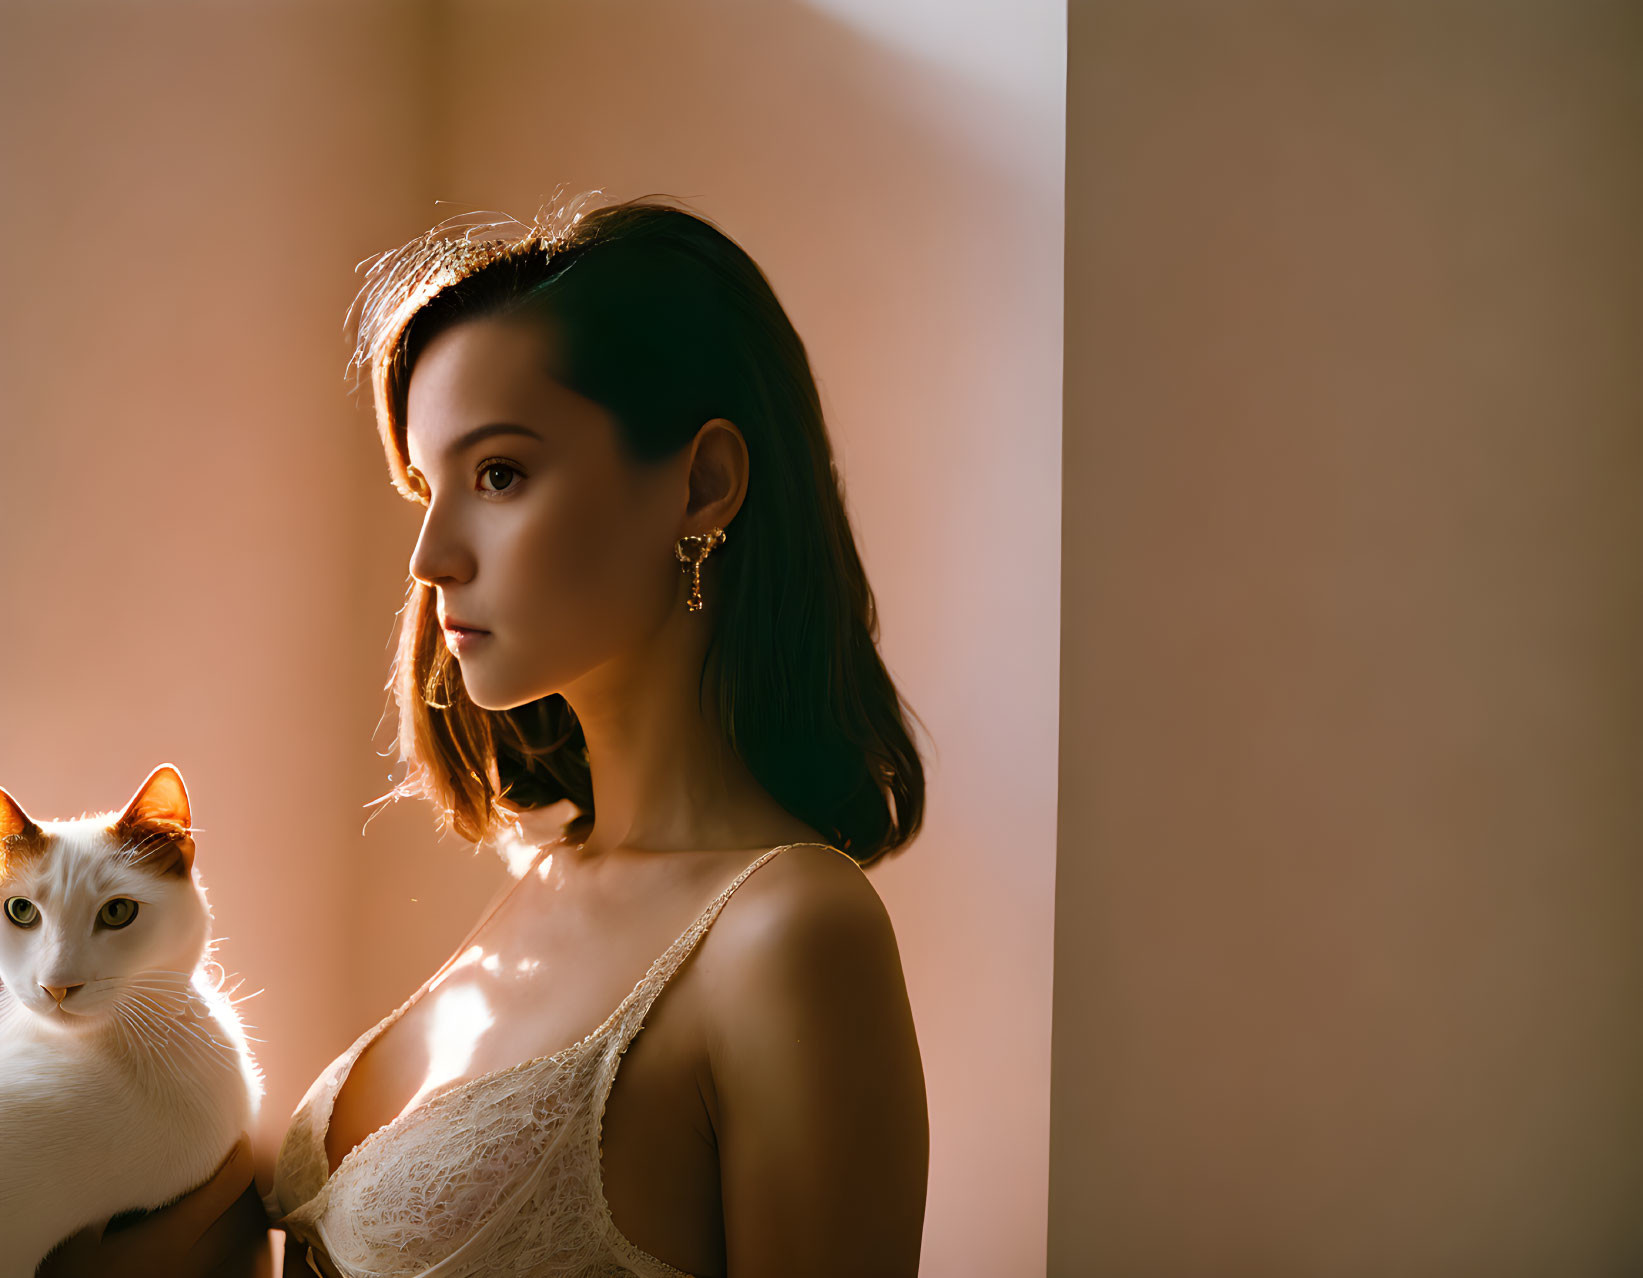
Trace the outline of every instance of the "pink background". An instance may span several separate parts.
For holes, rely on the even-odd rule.
[[[159,761],[182,768],[201,828],[198,865],[226,940],[221,958],[258,995],[244,1006],[270,1083],[257,1151],[264,1181],[287,1116],[319,1070],[442,962],[504,879],[499,859],[435,831],[427,807],[365,808],[398,774],[384,682],[418,514],[391,491],[367,405],[346,394],[343,317],[359,283],[355,263],[470,205],[528,215],[561,182],[623,198],[659,191],[682,196],[744,243],[771,279],[812,355],[882,627],[882,651],[905,696],[930,727],[928,824],[913,848],[871,874],[896,923],[928,1077],[933,1153],[924,1260],[927,1273],[1003,1273],[1043,1267],[1047,1174],[1058,615],[1064,10],[1055,3],[937,16],[874,6],[475,4],[380,4],[92,4],[69,2],[0,9],[0,124],[5,178],[0,568],[14,607],[0,662],[0,782],[42,816],[119,806]]]
[[[885,661],[929,729],[927,828],[907,854],[871,873],[896,922],[927,1073],[932,1136],[925,1275],[1604,1275],[1643,1268],[1643,677],[1643,404],[1640,400],[1643,30],[1635,8],[1594,3],[1315,5],[900,3],[160,3],[12,0],[0,9],[0,574],[10,607],[0,638],[0,782],[39,817],[118,807],[158,762],[177,763],[192,792],[204,878],[270,1082],[258,1143],[262,1182],[291,1108],[319,1070],[441,963],[506,875],[497,857],[436,834],[425,807],[367,808],[398,776],[384,681],[418,513],[391,492],[368,412],[342,380],[355,263],[468,206],[528,215],[556,186],[681,195],[736,236],[765,268],[811,352],[882,624]]]

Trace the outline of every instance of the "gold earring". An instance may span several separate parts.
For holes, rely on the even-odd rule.
[[[700,566],[712,549],[726,539],[723,528],[714,527],[706,535],[687,535],[680,538],[676,544],[675,551],[677,559],[690,570],[692,578],[691,593],[686,602],[687,611],[701,611],[703,605],[700,593]],[[694,554],[687,553],[686,543],[693,543]]]

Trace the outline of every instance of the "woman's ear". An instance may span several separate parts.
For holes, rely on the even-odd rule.
[[[704,533],[711,527],[727,528],[744,500],[748,482],[749,462],[745,440],[738,428],[728,419],[720,417],[705,422],[693,440],[689,474],[689,501],[687,515],[693,531]]]

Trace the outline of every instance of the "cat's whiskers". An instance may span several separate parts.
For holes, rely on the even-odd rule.
[[[128,982],[128,987],[144,995],[157,1004],[160,996],[164,996],[172,1005],[159,1007],[167,1015],[180,1018],[190,1007],[197,1006],[204,1010],[209,1002],[191,987],[180,988],[169,984],[146,982],[139,979]],[[199,1014],[204,1017],[207,1013],[203,1010]]]
[[[119,985],[123,978],[117,977],[97,978],[85,981],[77,994],[78,1001],[83,1002],[85,998],[112,985]]]
[[[172,1037],[173,1023],[167,1018],[158,1016],[150,1006],[141,1000],[139,996],[133,995],[121,1001],[119,1005],[126,1014],[142,1026],[149,1041],[157,1043]]]
[[[183,1031],[187,1028],[168,1018],[158,1017],[153,1011],[138,1004],[127,1004],[128,1010],[149,1027],[150,1041],[158,1049],[150,1055],[153,1061],[163,1068],[171,1079],[180,1087],[187,1086],[181,1068],[191,1059],[208,1059],[221,1061],[218,1055],[201,1050],[200,1045]]]
[[[163,1019],[169,1027],[182,1034],[199,1038],[203,1035],[202,1041],[208,1039],[213,1046],[224,1047],[209,1031],[204,1029],[204,1022],[185,1019],[184,1015],[188,1006],[186,1002],[181,1007],[169,1008],[161,1006],[156,1000],[140,991],[134,991],[132,997],[137,1004],[145,1006],[155,1015]]]
[[[130,981],[126,988],[132,998],[144,1001],[158,1014],[168,1020],[177,1020],[182,1016],[189,1003],[188,995],[172,988],[147,986]]]
[[[130,1055],[134,1042],[139,1036],[132,1024],[129,1014],[119,1002],[111,1005],[110,1011],[116,1035]]]
[[[168,1049],[173,1045],[186,1048],[186,1044],[180,1042],[181,1036],[180,1028],[174,1019],[161,1013],[140,995],[133,994],[124,1003],[125,1009],[133,1019],[144,1027],[147,1041],[156,1046],[163,1046]]]
[[[135,974],[133,981],[153,977],[172,977],[177,978],[175,982],[160,982],[165,986],[183,991],[192,991],[195,979],[210,962],[207,957],[194,972],[184,972],[172,969],[149,968]],[[220,989],[220,982],[207,975],[206,986],[214,992]]]
[[[166,970],[158,969],[149,969],[126,982],[128,988],[140,991],[191,996],[193,992],[191,988],[179,989],[174,983],[149,981],[142,978]],[[241,977],[230,990],[217,990],[227,1003],[234,1008],[266,991],[262,988],[236,1000],[230,996],[245,983]],[[247,1042],[265,1043],[269,1041],[247,1032],[249,1028],[242,1019],[240,1023],[240,1032]],[[227,1051],[227,1046],[214,1038],[212,1043]],[[182,972],[171,972],[172,975],[183,976]],[[180,1011],[169,1014],[179,1015]]]
[[[168,1030],[173,1032],[173,1041],[203,1057],[211,1060],[233,1070],[238,1068],[238,1059],[236,1051],[232,1046],[221,1041],[205,1027],[205,1023],[166,1017],[150,1004],[153,1014],[161,1016]],[[135,993],[134,997],[139,1005],[144,1002],[144,996]]]
[[[126,988],[146,996],[157,1005],[164,1015],[175,1017],[181,1016],[185,1009],[200,996],[190,985],[167,980],[149,980],[141,973],[125,981]]]
[[[195,973],[173,969],[145,968],[134,975],[139,977],[164,976],[178,977],[180,984],[186,985],[192,982]]]
[[[119,1014],[137,1040],[137,1050],[132,1053],[135,1059],[147,1062],[158,1071],[162,1071],[178,1088],[185,1085],[169,1047],[169,1036],[164,1031],[164,1026],[154,1024],[146,1013],[128,1003],[120,1006]]]
[[[158,990],[172,992],[185,997],[192,993],[192,987],[189,983],[166,979],[151,979],[150,973],[140,972],[127,978],[127,984]]]
[[[152,1043],[150,1033],[144,1025],[138,1021],[130,1009],[122,1003],[117,1003],[111,1006],[111,1014],[116,1020],[128,1049],[135,1047],[147,1049]]]
[[[222,979],[212,983],[211,992],[224,998],[230,1005],[234,1006],[265,991],[260,989],[237,1000],[232,997],[245,982],[243,977],[236,978],[232,987],[228,987],[226,983],[229,978],[225,972]],[[129,980],[128,984],[141,988],[170,990],[179,987],[167,982],[156,982],[142,979],[149,976],[160,975],[189,976],[192,982],[192,975],[160,969],[148,969]]]

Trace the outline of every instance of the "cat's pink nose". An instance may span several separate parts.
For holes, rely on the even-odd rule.
[[[76,984],[62,987],[42,986],[59,1005],[70,991],[83,987],[83,983]]]

